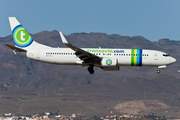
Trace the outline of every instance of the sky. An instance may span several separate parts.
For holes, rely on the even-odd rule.
[[[176,40],[180,41],[180,0],[0,0],[0,37],[11,35],[11,32],[9,24],[8,17],[16,17],[19,21],[29,33],[34,34],[45,30],[50,31],[56,30],[61,32],[66,35],[73,33],[82,32],[97,32],[109,34],[118,34],[122,36],[142,36],[151,41],[158,41],[159,39],[166,38],[172,40]]]

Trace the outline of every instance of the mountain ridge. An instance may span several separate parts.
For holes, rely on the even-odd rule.
[[[87,72],[87,67],[58,65],[48,64],[31,60],[15,55],[9,48],[4,45],[4,43],[14,45],[12,35],[0,38],[0,97],[1,107],[0,112],[5,113],[12,112],[18,114],[30,114],[40,112],[60,110],[60,113],[64,114],[71,113],[79,113],[79,108],[85,113],[93,115],[108,115],[111,108],[114,108],[113,113],[122,115],[128,112],[134,114],[140,114],[144,115],[159,110],[158,115],[178,115],[180,102],[180,76],[178,72],[180,65],[180,41],[176,41],[167,39],[161,39],[155,42],[150,41],[142,36],[123,36],[115,34],[109,35],[105,33],[73,33],[69,35],[65,35],[66,39],[72,44],[78,47],[83,48],[90,47],[99,49],[99,47],[104,48],[137,49],[148,49],[159,50],[167,53],[176,58],[177,62],[169,66],[165,69],[162,69],[160,74],[156,74],[157,68],[151,67],[123,67],[121,66],[119,71],[103,71],[102,69],[95,67],[95,73],[92,75]],[[68,48],[62,42],[59,35],[59,31],[44,31],[31,35],[34,40],[40,43],[53,47],[63,47]],[[123,106],[122,109],[115,107],[119,105]],[[26,100],[22,100],[19,98],[26,98]],[[171,111],[166,113],[163,111]],[[34,101],[27,101],[30,99]],[[144,106],[138,106],[142,104]],[[156,107],[153,109],[149,108]],[[169,107],[162,107],[167,106]]]

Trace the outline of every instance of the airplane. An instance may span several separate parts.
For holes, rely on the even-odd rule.
[[[104,70],[105,71],[119,71],[120,66],[126,66],[147,67],[157,67],[157,72],[159,75],[161,67],[162,68],[166,68],[166,66],[172,64],[176,62],[176,59],[172,57],[166,53],[159,51],[155,50],[137,49],[124,49],[98,48],[80,48],[75,46],[68,42],[64,36],[60,31],[59,33],[62,40],[62,42],[69,48],[55,48],[41,44],[35,41],[24,28],[15,17],[9,17],[9,21],[14,41],[15,45],[15,46],[10,45],[8,44],[4,44],[8,47],[17,55],[30,59],[41,62],[59,65],[69,65],[88,66],[87,70],[88,70],[90,74],[94,74],[94,67],[98,67]]]

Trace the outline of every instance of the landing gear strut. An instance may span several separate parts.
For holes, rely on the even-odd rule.
[[[157,70],[158,75],[160,72],[160,70]]]
[[[94,72],[93,66],[94,67],[92,64],[91,66],[89,66],[87,70],[88,70],[90,74],[93,74]]]

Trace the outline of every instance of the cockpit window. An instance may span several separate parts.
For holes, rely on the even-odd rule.
[[[162,55],[166,57],[170,56],[171,55],[165,54]]]

